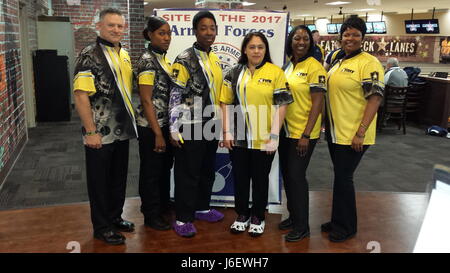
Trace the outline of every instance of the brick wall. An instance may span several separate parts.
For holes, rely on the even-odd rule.
[[[26,141],[26,137],[25,104],[21,68],[21,58],[19,12],[20,8],[18,0],[3,0],[0,4],[0,185],[2,184],[8,172],[12,167],[12,165]],[[47,4],[41,1],[27,0],[24,7],[28,18],[28,24],[29,33],[25,33],[29,40],[30,50],[37,49],[37,44],[36,23],[37,13],[45,9]]]
[[[74,29],[75,43],[75,53],[77,54],[86,46],[94,42],[96,37],[95,24],[97,21],[98,15],[102,9],[110,7],[117,8],[124,14],[126,21],[127,32],[122,42],[122,44],[129,52],[134,62],[141,53],[144,46],[144,41],[141,34],[144,27],[144,13],[143,0],[88,0],[81,0],[80,6],[69,6],[65,0],[52,0],[52,8],[54,12],[53,16],[60,16],[69,17]]]

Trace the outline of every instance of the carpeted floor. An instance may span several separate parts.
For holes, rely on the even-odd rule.
[[[80,120],[75,116],[72,122],[42,123],[37,127],[29,130],[29,140],[26,146],[0,191],[0,210],[18,208],[32,207],[88,201],[84,165],[84,149],[82,145],[80,133]],[[450,166],[450,158],[448,154],[450,146],[450,139],[424,135],[424,129],[409,125],[405,136],[394,127],[384,129],[377,137],[377,145],[370,148],[364,157],[355,175],[354,181],[358,191],[419,192],[425,192],[431,179],[433,164],[440,164]],[[332,167],[327,148],[326,142],[322,140],[316,147],[308,171],[310,190],[332,190]],[[130,146],[130,154],[127,196],[138,196],[138,179],[139,159],[136,140],[132,140]]]

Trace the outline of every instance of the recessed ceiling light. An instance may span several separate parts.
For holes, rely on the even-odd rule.
[[[356,9],[353,11],[362,12],[369,11],[373,11],[377,9],[370,8],[366,8],[364,9]]]
[[[243,6],[251,6],[256,4],[256,3],[244,1],[243,3],[242,1]]]
[[[299,14],[296,16],[304,17],[313,16],[310,14]]]
[[[327,5],[341,5],[350,4],[351,2],[336,1],[335,2],[331,2],[324,4]]]

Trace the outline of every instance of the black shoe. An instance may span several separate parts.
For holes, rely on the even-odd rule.
[[[296,242],[302,240],[302,239],[310,236],[310,232],[309,231],[301,232],[295,230],[291,230],[285,237],[285,241],[290,242]]]
[[[171,227],[170,223],[166,221],[163,217],[154,217],[144,221],[144,225],[154,229],[163,231],[166,230],[170,230],[171,228]]]
[[[281,230],[288,230],[293,228],[293,222],[292,217],[291,219],[290,217],[286,219],[279,223],[278,228]]]
[[[121,245],[125,243],[125,237],[121,234],[115,231],[111,230],[107,230],[107,231],[96,233],[94,233],[94,238],[101,240],[108,244],[113,245]]]
[[[349,239],[354,237],[356,234],[356,232],[351,234],[346,234],[334,231],[331,231],[328,236],[329,240],[332,242],[343,242]]]
[[[322,232],[326,232],[327,233],[332,231],[332,226],[331,222],[328,222],[321,225],[321,230]]]
[[[118,231],[125,232],[133,232],[135,227],[134,223],[121,219],[116,219],[113,223],[114,229],[115,227]]]

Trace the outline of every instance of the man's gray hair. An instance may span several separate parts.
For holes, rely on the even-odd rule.
[[[390,65],[390,67],[397,67],[399,66],[399,62],[397,58],[391,57],[393,58],[389,58],[387,61],[387,65]]]
[[[120,10],[113,8],[109,8],[102,10],[99,15],[99,21],[101,21],[106,14],[115,14],[121,16],[123,16],[122,12]]]

